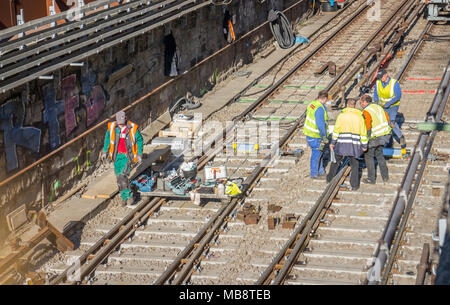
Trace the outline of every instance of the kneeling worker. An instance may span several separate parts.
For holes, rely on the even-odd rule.
[[[330,146],[330,150],[334,150],[337,162],[331,163],[329,174],[327,176],[327,182],[330,182],[336,174],[344,157],[349,157],[350,161],[351,171],[350,180],[351,190],[355,190],[359,189],[360,182],[359,173],[359,163],[358,159],[367,148],[368,140],[366,127],[362,113],[359,109],[356,109],[356,99],[350,98],[347,102],[347,107],[343,109],[341,113],[337,117],[333,132],[332,138]]]
[[[116,122],[109,122],[105,138],[102,158],[105,159],[109,156],[114,163],[114,168],[118,186],[122,199],[122,205],[125,206],[133,203],[133,194],[130,189],[128,176],[132,168],[138,163],[142,162],[143,146],[143,139],[141,134],[138,129],[138,125],[126,120],[126,115],[124,111],[119,111],[116,115]]]
[[[385,144],[389,143],[391,128],[389,125],[389,117],[382,107],[374,103],[369,95],[366,94],[361,96],[360,101],[360,105],[363,109],[363,113],[369,138],[368,149],[364,156],[369,178],[363,179],[363,183],[376,184],[376,174],[374,158],[377,159],[383,181],[386,182],[389,180],[388,170],[383,153],[383,148]]]

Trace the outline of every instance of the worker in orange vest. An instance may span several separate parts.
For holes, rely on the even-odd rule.
[[[138,129],[138,125],[130,121],[126,121],[126,115],[124,111],[119,111],[116,115],[116,122],[108,122],[108,129],[105,136],[102,158],[107,159],[109,157],[114,164],[114,168],[120,193],[122,198],[122,205],[125,206],[133,203],[133,194],[129,186],[129,180],[128,176],[132,168],[138,163],[142,162],[143,146],[143,139],[141,134]]]

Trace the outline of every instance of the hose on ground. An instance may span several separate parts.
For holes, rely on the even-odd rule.
[[[169,111],[172,117],[175,113],[176,113],[180,111],[187,110],[191,110],[199,108],[201,105],[201,103],[197,101],[196,103],[191,93],[188,92],[186,95],[178,99],[173,105],[170,109]]]
[[[294,45],[295,41],[295,37],[293,33],[291,24],[287,18],[282,12],[273,9],[269,11],[268,18],[270,28],[274,37],[279,45],[282,49],[286,49],[290,48]]]

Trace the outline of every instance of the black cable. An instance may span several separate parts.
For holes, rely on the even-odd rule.
[[[291,24],[287,18],[282,12],[272,9],[269,11],[268,18],[270,28],[274,37],[282,49],[286,49],[290,48],[294,45],[295,41],[295,37],[293,33]]]

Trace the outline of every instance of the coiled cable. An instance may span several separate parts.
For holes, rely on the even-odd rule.
[[[272,9],[269,11],[268,18],[270,28],[274,37],[279,45],[283,49],[287,49],[292,47],[295,43],[295,37],[293,33],[291,24],[287,18],[282,12]]]

